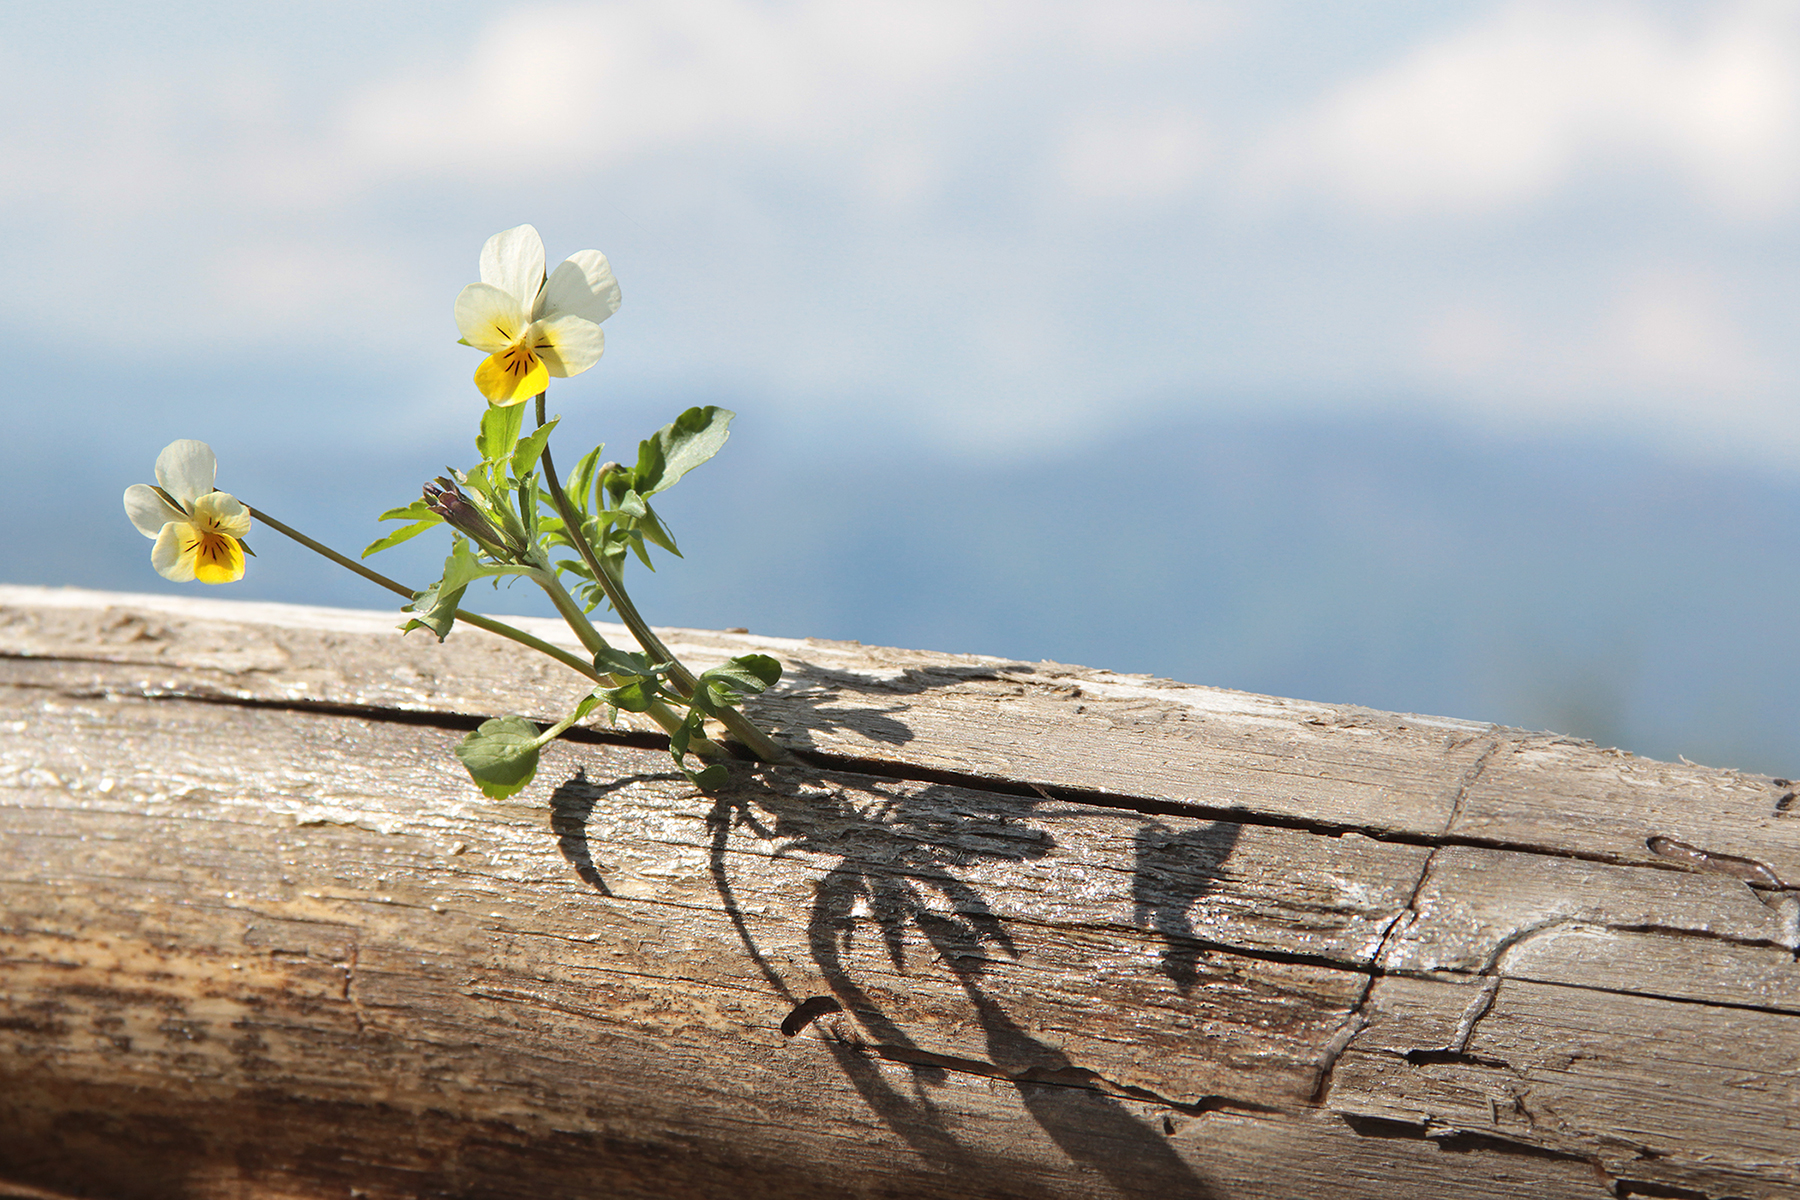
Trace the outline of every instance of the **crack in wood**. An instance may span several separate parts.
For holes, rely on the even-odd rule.
[[[1459,1020],[1457,1028],[1448,1049],[1452,1053],[1460,1055],[1466,1053],[1476,1024],[1491,1010],[1502,980],[1497,976],[1491,976],[1483,982],[1481,992],[1467,1007]]]
[[[1349,1016],[1322,1048],[1311,1098],[1314,1105],[1322,1105],[1329,1091],[1332,1074],[1340,1058],[1354,1039],[1369,1023],[1366,1010],[1378,979],[1385,973],[1382,964],[1390,944],[1408,917],[1418,918],[1417,904],[1431,873],[1440,848],[1434,846],[1423,862],[1405,905],[1389,920],[1369,961],[1366,980]],[[1458,794],[1465,790],[1486,758],[1484,754],[1475,768],[1467,774]]]
[[[961,772],[884,759],[788,747],[805,765],[818,769],[907,782],[936,783],[982,792],[1044,800],[1047,791],[1056,801],[1144,814],[1219,821],[1253,827],[1289,829],[1325,837],[1363,836],[1385,844],[1512,851],[1554,858],[1644,869],[1685,870],[1676,860],[1663,863],[1530,841],[1448,834],[1423,834],[1354,822],[1313,820],[1280,813],[1132,795],[1060,784],[1048,785],[971,772]],[[6,686],[46,691],[73,699],[131,698],[152,702],[183,702],[300,713],[462,731],[472,730],[492,715],[288,699],[275,699],[180,689],[85,688],[10,680]],[[567,741],[667,752],[667,736],[649,731],[576,726],[559,736]],[[1503,740],[1497,738],[1466,775],[1452,801],[1453,816],[1465,794]],[[0,660],[66,661],[49,657],[0,653]],[[728,740],[727,749],[741,750]]]
[[[1555,1149],[1497,1134],[1452,1128],[1435,1129],[1431,1121],[1417,1122],[1367,1115],[1339,1113],[1338,1117],[1357,1135],[1370,1138],[1428,1141],[1449,1154],[1485,1151],[1541,1159],[1580,1162],[1600,1167],[1593,1156]]]
[[[1488,745],[1464,774],[1452,798],[1452,803],[1440,836],[1448,838],[1456,826],[1465,798],[1473,785],[1486,769],[1488,763],[1501,746],[1502,738],[1491,738]]]

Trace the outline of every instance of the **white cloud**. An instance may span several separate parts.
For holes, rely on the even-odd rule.
[[[1063,185],[1076,197],[1104,201],[1160,201],[1186,194],[1199,177],[1209,158],[1210,139],[1197,113],[1176,111],[1148,115],[1108,116],[1087,113],[1078,118],[1062,140],[1058,165]]]
[[[1799,160],[1800,27],[1790,8],[1633,6],[1500,0],[1454,35],[1343,53],[1362,74],[1310,97],[1290,61],[1302,22],[1313,41],[1351,42],[1312,6],[1222,6],[1084,1],[601,0],[506,8],[430,45],[401,40],[346,60],[284,58],[281,45],[193,44],[193,54],[235,67],[196,75],[155,57],[68,63],[0,39],[0,100],[26,116],[0,128],[0,154],[31,167],[0,176],[0,268],[14,284],[0,312],[20,342],[44,341],[95,293],[149,297],[171,320],[129,321],[102,351],[135,365],[191,356],[196,336],[235,360],[310,361],[324,370],[467,371],[446,356],[449,305],[483,235],[522,218],[540,221],[557,254],[594,241],[630,270],[607,383],[676,392],[723,385],[802,410],[875,403],[915,424],[989,435],[993,442],[1070,439],[1107,417],[1221,395],[1358,399],[1413,381],[1481,409],[1545,414],[1662,412],[1777,442],[1800,418],[1778,402],[1800,374],[1781,308],[1794,302],[1779,224],[1740,222],[1792,211]],[[1620,211],[1685,188],[1705,203],[1590,234],[1591,208],[1540,204],[1594,180],[1611,182]],[[1249,147],[1272,147],[1256,164],[1291,195],[1311,190],[1349,203],[1247,208],[1230,204]],[[1271,108],[1304,115],[1272,131]]]
[[[482,32],[466,64],[447,71],[421,71],[376,85],[352,104],[347,114],[348,137],[368,163],[395,170],[446,171],[495,182],[527,162],[554,175],[615,164],[632,156],[728,139],[793,142],[840,136],[881,107],[955,73],[988,46],[1007,14],[1002,7],[967,6],[943,2],[765,5],[739,0],[619,0],[516,10]]]
[[[1735,215],[1768,215],[1792,204],[1800,184],[1800,26],[1791,7],[1749,3],[1705,8],[1687,25],[1656,16],[1647,6],[1592,2],[1513,0],[1450,36],[1430,43],[1333,91],[1277,139],[1259,169],[1266,181],[1317,188],[1378,212],[1481,214],[1536,201],[1599,169],[1648,165],[1672,171],[1704,200]]]
[[[1417,353],[1419,381],[1428,393],[1448,397],[1487,420],[1596,424],[1732,449],[1754,457],[1789,456],[1800,446],[1800,430],[1783,395],[1792,379],[1749,338],[1730,284],[1705,266],[1662,264],[1626,273],[1586,315],[1550,312],[1542,306],[1468,297],[1427,312],[1421,322]]]

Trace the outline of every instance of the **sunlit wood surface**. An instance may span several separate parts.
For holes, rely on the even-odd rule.
[[[670,631],[676,649],[700,667],[752,648],[779,656],[788,676],[751,711],[813,766],[737,769],[730,787],[706,796],[677,774],[651,731],[592,729],[550,747],[537,782],[507,803],[484,800],[449,751],[484,716],[559,717],[584,689],[578,676],[478,631],[398,637],[393,614],[0,587],[0,1196],[370,1197],[1413,1197],[1800,1197],[1800,813],[1786,780],[1654,762],[1549,734],[1262,697],[1082,668],[739,634]]]

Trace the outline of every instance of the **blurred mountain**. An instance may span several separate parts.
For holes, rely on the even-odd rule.
[[[819,436],[784,445],[746,417],[725,452],[658,503],[687,556],[633,576],[634,593],[653,621],[1079,663],[1278,695],[1551,728],[1654,757],[1800,775],[1800,630],[1792,616],[1800,585],[1800,479],[1683,464],[1627,443],[1506,439],[1392,415],[1376,419],[1170,420],[1064,456],[1001,464],[946,460],[866,441],[829,457]],[[40,450],[15,467],[15,498],[57,513],[55,525],[16,520],[0,528],[4,580],[142,591],[182,591],[156,577],[116,498],[126,483],[145,478],[162,442],[204,430],[137,430],[126,417],[79,451],[43,430]],[[276,444],[221,446],[221,485],[352,553],[378,534],[372,514],[413,494],[413,482],[468,457],[462,440],[345,451],[327,462],[288,460]],[[382,608],[388,596],[263,531],[245,584],[207,594]],[[425,583],[444,547],[430,534],[384,557],[384,571]],[[499,596],[470,596],[488,611],[549,613],[521,584]]]

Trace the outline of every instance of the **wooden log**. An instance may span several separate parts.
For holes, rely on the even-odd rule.
[[[500,711],[553,719],[583,690],[576,676],[477,631],[398,638],[391,614],[0,587],[0,1196],[647,1196],[1800,1196],[1799,820],[1787,781],[1633,757],[1546,734],[1252,696],[1074,667],[693,631],[668,636],[698,666],[753,648],[781,657],[788,676],[753,711],[811,765],[736,769],[728,787],[703,795],[674,771],[653,730],[583,730],[550,746],[537,783],[506,803],[481,798],[448,752],[462,730]]]

